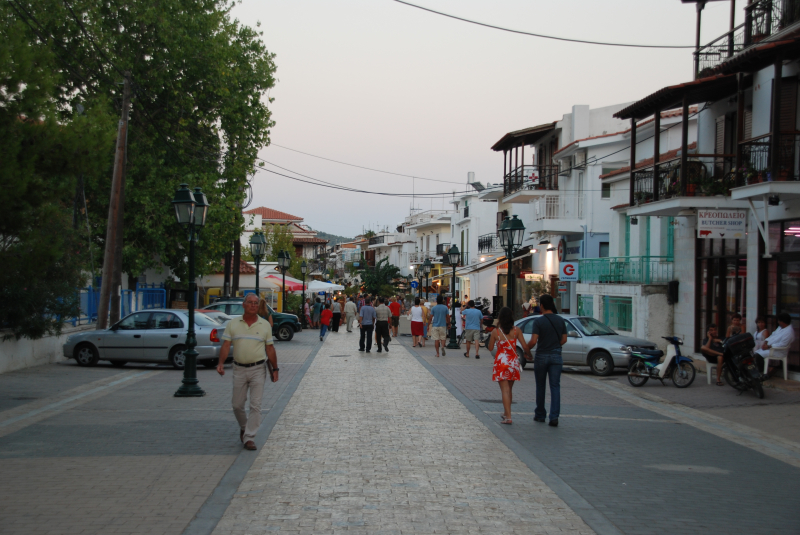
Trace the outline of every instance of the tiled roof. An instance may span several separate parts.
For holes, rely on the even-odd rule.
[[[660,154],[659,161],[661,162],[675,158],[680,154],[680,148]],[[630,172],[630,166],[627,166],[603,175],[600,175],[600,179],[608,178],[629,172]],[[635,169],[650,166],[655,162],[653,157],[637,162]],[[688,152],[697,148],[697,142],[693,142],[687,146]]]
[[[643,118],[654,114],[656,110],[671,109],[677,106],[685,99],[691,104],[713,101],[735,93],[737,89],[736,77],[732,75],[715,75],[672,86],[665,87],[645,97],[614,114],[614,117],[622,119],[637,118]]]
[[[576,140],[566,145],[554,153],[554,155],[565,150],[574,144],[579,142],[608,137],[624,134],[630,132],[630,128],[622,131],[599,135]],[[678,109],[669,110],[661,112],[661,119],[682,116],[682,108],[676,108]],[[654,117],[637,123],[637,128],[641,127],[654,121]],[[697,105],[689,108],[690,114],[697,112]]]
[[[623,208],[630,207],[630,204],[626,203],[625,203],[623,204],[622,204],[611,207],[612,210],[615,210]]]
[[[255,274],[256,272],[255,268],[243,260],[240,260],[240,265],[239,274]],[[224,259],[223,262],[223,269],[213,272],[219,274],[224,273]]]
[[[296,221],[303,221],[303,218],[266,207],[259,207],[243,212],[245,214],[252,214],[261,215],[264,220]]]
[[[311,237],[293,237],[292,244],[304,244],[302,243],[311,244],[327,244],[329,241],[321,238]]]

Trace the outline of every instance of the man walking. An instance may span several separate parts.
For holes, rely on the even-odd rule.
[[[341,305],[338,299],[334,299],[332,303],[332,310],[331,308],[333,314],[331,322],[330,329],[333,332],[338,332],[339,327],[341,320],[341,311],[342,313]]]
[[[482,313],[474,307],[474,301],[471,300],[467,302],[467,308],[461,312],[465,322],[465,329],[466,351],[464,356],[468,358],[471,344],[474,340],[476,347],[475,358],[479,360],[480,336],[481,324],[483,317]]]
[[[257,450],[254,439],[261,422],[261,403],[267,372],[266,359],[268,358],[274,373],[273,381],[278,381],[277,355],[273,343],[272,329],[270,323],[257,315],[259,300],[255,294],[248,294],[244,301],[244,315],[229,321],[222,336],[223,344],[221,348],[217,372],[224,377],[224,364],[228,356],[231,345],[235,345],[235,353],[233,365],[233,386],[232,405],[234,414],[240,427],[240,441],[244,443],[244,449]],[[244,406],[248,396],[248,390],[250,399],[249,416],[245,412]]]
[[[352,323],[355,318],[357,314],[357,307],[354,301],[354,297],[350,297],[346,303],[344,309],[345,314],[346,328],[347,332],[352,332]]]
[[[392,314],[391,319],[391,327],[392,333],[395,338],[398,337],[399,320],[402,310],[402,305],[398,302],[398,298],[394,295],[391,299],[391,302],[388,306]]]
[[[389,331],[389,320],[391,316],[391,312],[390,308],[386,306],[384,297],[378,297],[379,305],[376,310],[376,340],[378,348],[376,352],[382,353],[382,345],[388,353],[388,344],[391,338]],[[381,343],[381,339],[384,341]]]
[[[439,350],[441,345],[442,356],[446,356],[445,345],[447,329],[449,327],[450,317],[448,307],[444,304],[444,299],[442,295],[438,295],[436,299],[437,303],[433,308],[431,312],[431,328],[429,329],[431,337],[434,342],[437,357],[439,357]]]
[[[547,415],[545,404],[545,395],[546,383],[549,378],[551,403],[549,425],[557,428],[560,411],[560,378],[563,366],[562,347],[567,342],[567,329],[565,320],[557,314],[557,309],[553,297],[547,294],[541,296],[540,303],[542,310],[542,315],[533,319],[532,336],[528,344],[528,350],[536,346],[536,351],[534,359],[534,372],[536,384],[536,406],[534,414],[534,422],[544,422]]]
[[[371,306],[371,297],[366,297],[360,311],[358,316],[360,331],[360,336],[359,351],[361,352],[365,351],[365,342],[366,344],[366,352],[369,353],[372,346],[372,338],[376,317],[376,313],[375,308]]]

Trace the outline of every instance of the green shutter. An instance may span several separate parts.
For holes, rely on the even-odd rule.
[[[674,257],[674,217],[671,216],[667,218],[667,242],[666,255],[671,262]]]
[[[651,216],[647,216],[644,218],[646,222],[645,227],[646,240],[645,247],[644,256],[648,257],[650,256],[651,234],[650,230],[651,230]]]

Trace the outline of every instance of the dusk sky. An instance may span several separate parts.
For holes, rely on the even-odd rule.
[[[233,10],[233,16],[253,27],[259,20],[266,47],[276,55],[278,84],[268,95],[276,100],[271,106],[276,124],[271,135],[273,145],[260,150],[261,158],[294,172],[342,186],[389,193],[449,193],[464,190],[469,170],[484,184],[502,182],[503,157],[489,148],[507,132],[559,119],[577,103],[597,107],[637,100],[664,86],[689,81],[692,76],[692,49],[623,48],[560,42],[484,28],[413,8],[391,0],[246,0]],[[677,0],[558,0],[505,0],[492,2],[472,0],[420,0],[411,2],[453,15],[512,29],[571,38],[641,44],[694,45],[695,7]],[[368,228],[394,227],[410,212],[412,198],[345,192],[302,183],[266,172],[257,172],[253,180],[254,200],[250,207],[267,206],[300,216],[315,229],[351,237]],[[702,44],[728,31],[729,1],[710,2],[703,12]],[[354,168],[296,153],[276,145],[365,167],[453,182],[446,183],[417,180]],[[416,199],[415,206],[421,209],[449,208],[448,199]],[[744,0],[737,2],[737,25],[743,17]],[[265,164],[265,168],[289,175],[294,174]]]

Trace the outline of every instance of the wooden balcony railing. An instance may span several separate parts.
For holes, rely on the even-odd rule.
[[[550,190],[558,190],[558,174],[559,170],[557,165],[525,165],[517,168],[508,173],[504,178],[504,196],[508,196],[521,190],[543,189]]]

